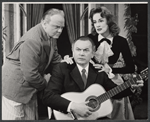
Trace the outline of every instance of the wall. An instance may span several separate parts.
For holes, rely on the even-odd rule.
[[[18,42],[21,35],[21,28],[25,33],[27,24],[25,16],[19,16],[21,15],[20,13],[22,12],[19,6],[21,4],[19,3],[3,3],[2,6],[2,15],[4,19],[3,24],[4,27],[6,27],[6,33],[7,35],[5,40],[3,40],[3,62],[5,62],[5,55],[6,57],[11,50],[15,44],[16,43]],[[21,21],[20,23],[21,18],[24,23],[21,23]],[[26,5],[23,6],[26,7]]]
[[[13,12],[14,7],[13,4],[3,4],[3,5],[2,9],[3,8],[2,12],[3,10],[4,23],[4,27],[6,27],[6,33],[7,35],[5,40],[4,41],[3,45],[4,51],[3,49],[4,55],[4,57],[9,53],[12,48],[14,44],[14,31],[12,31],[14,28],[14,18],[13,20],[14,16],[14,10]],[[5,62],[5,57],[4,60]]]

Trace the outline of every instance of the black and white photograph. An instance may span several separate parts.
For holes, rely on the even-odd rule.
[[[100,120],[148,120],[148,65],[148,2],[2,2],[2,39],[1,43],[2,47],[1,63],[1,86],[2,90],[1,101],[1,119],[4,120]]]

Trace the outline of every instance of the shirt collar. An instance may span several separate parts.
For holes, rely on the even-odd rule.
[[[86,71],[86,75],[88,75],[89,67],[89,62],[88,65],[84,68]],[[81,75],[82,73],[83,66],[82,68],[78,63],[77,66],[80,72]]]
[[[104,38],[105,38],[107,37],[103,37],[100,33],[98,36],[98,41],[99,41]],[[113,37],[111,36],[106,38],[109,39],[111,41],[111,45],[113,41]]]

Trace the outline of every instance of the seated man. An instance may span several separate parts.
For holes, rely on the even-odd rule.
[[[70,92],[82,92],[87,88],[93,84],[99,84],[104,87],[105,90],[107,91],[117,86],[117,85],[112,82],[108,77],[105,72],[98,72],[98,70],[94,68],[92,64],[90,62],[91,58],[93,58],[95,49],[95,46],[93,42],[90,38],[84,36],[79,38],[72,44],[73,59],[74,63],[73,64],[61,63],[53,70],[51,78],[46,88],[43,93],[42,100],[45,104],[53,109],[60,111],[64,113],[73,112],[73,115],[78,115],[78,117],[84,117],[82,118],[89,117],[93,112],[93,108],[89,106],[88,107],[88,102],[82,101],[84,102],[75,102],[68,99],[64,98],[61,96],[63,93]],[[113,98],[118,99],[124,97],[133,93],[134,92],[130,89],[132,88],[127,88],[127,89],[114,96]],[[133,85],[134,88],[143,86],[143,82],[144,81],[141,80],[137,81],[137,85]]]

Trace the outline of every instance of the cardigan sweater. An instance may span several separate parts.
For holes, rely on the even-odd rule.
[[[114,37],[113,40],[112,46],[111,49],[113,51],[114,55],[110,56],[109,59],[108,64],[110,64],[110,66],[114,64],[118,61],[120,54],[121,52],[123,57],[125,64],[125,66],[121,68],[113,68],[112,66],[112,72],[115,73],[119,73],[123,74],[130,73],[134,73],[135,71],[134,63],[133,60],[128,44],[126,39],[118,35]],[[99,45],[98,40],[98,34],[94,35],[93,34],[89,34],[88,37],[92,39],[94,42],[96,46],[96,50],[97,49]]]

